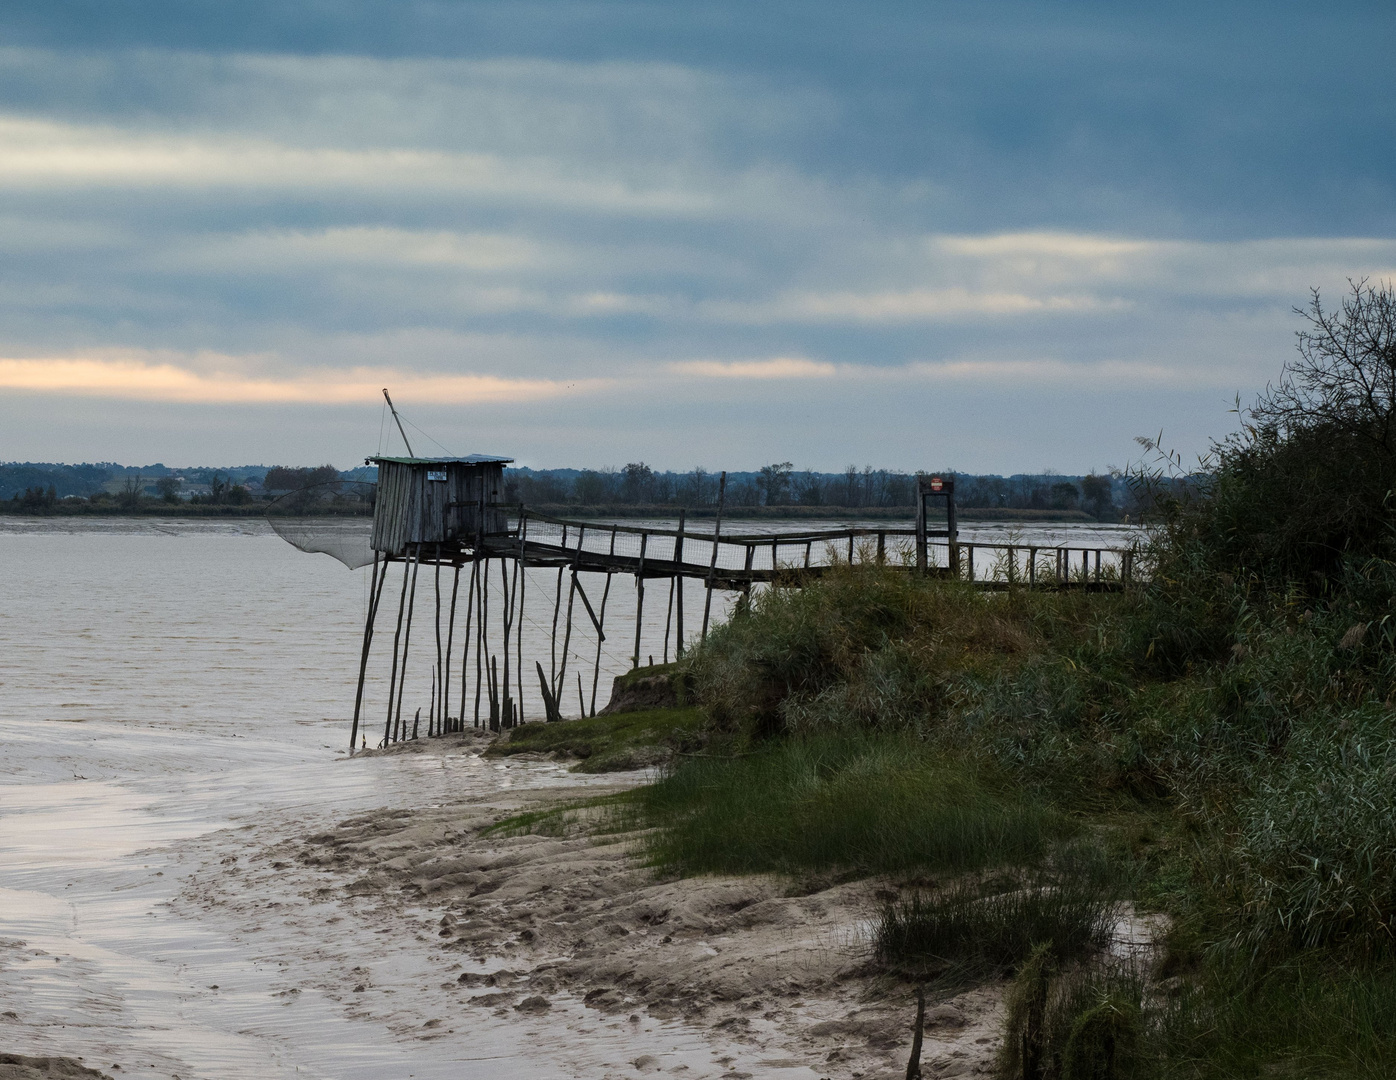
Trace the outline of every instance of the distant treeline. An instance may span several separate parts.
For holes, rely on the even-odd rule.
[[[341,472],[331,465],[315,467],[264,466],[172,468],[162,465],[0,463],[0,509],[19,513],[157,511],[183,506],[224,507],[241,511],[299,492],[287,507],[303,513],[338,494],[331,486],[340,481],[373,481],[377,470],[367,466]],[[506,470],[506,501],[555,508],[607,508],[622,514],[629,508],[713,508],[718,498],[719,474],[699,467],[686,472],[657,470],[640,461],[620,468],[538,470],[524,467]],[[779,462],[754,471],[728,473],[725,504],[735,512],[787,508],[811,516],[845,510],[886,513],[914,507],[917,473],[852,465],[837,474],[795,469],[790,462]],[[957,502],[961,509],[1080,516],[1108,522],[1137,514],[1135,491],[1117,475],[1016,474],[1012,476],[960,474],[948,469],[939,475],[955,477]]]
[[[711,507],[717,502],[719,475],[701,468],[686,472],[658,471],[641,462],[628,464],[624,468],[537,470],[517,467],[506,472],[507,500],[535,505]],[[863,510],[914,507],[917,474],[896,470],[850,466],[838,474],[796,469],[787,461],[750,472],[729,472],[724,504],[732,508],[793,507]],[[1099,520],[1116,520],[1132,509],[1130,487],[1114,475],[1067,476],[1054,474],[972,475],[946,470],[938,475],[955,477],[957,505],[967,509],[986,508],[1029,511],[1082,512]]]

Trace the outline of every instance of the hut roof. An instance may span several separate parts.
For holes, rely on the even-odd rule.
[[[470,454],[472,455],[437,457],[411,457],[377,456],[365,459],[365,464],[377,464],[385,462],[409,465],[455,464],[485,464],[490,463],[499,464],[512,463],[514,459],[510,458],[484,454]]]

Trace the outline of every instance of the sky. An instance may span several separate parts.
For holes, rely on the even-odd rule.
[[[403,445],[385,421],[381,388],[390,388],[418,454],[494,452],[534,467],[754,468],[777,460],[828,471],[847,465],[1080,474],[1138,460],[1137,436],[1157,437],[1190,460],[1235,426],[1234,401],[1252,401],[1291,356],[1311,287],[1336,304],[1349,278],[1396,279],[1396,7],[1367,3],[786,3],[489,3],[383,0],[9,2],[0,7],[0,460],[352,465]]]

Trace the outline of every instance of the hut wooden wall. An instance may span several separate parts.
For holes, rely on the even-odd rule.
[[[479,530],[488,534],[507,531],[507,517],[503,508],[496,505],[503,488],[503,465],[496,463],[457,463],[409,464],[380,461],[371,547],[390,556],[402,556],[411,545],[471,541]],[[428,480],[428,472],[446,472],[445,482]],[[482,531],[480,509],[482,486],[486,507]]]

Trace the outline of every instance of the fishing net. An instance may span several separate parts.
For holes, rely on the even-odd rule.
[[[328,554],[352,570],[373,563],[374,552],[370,545],[373,509],[376,487],[373,483],[357,481],[335,481],[312,485],[281,495],[268,506],[265,517],[273,530],[283,539],[303,552]]]

